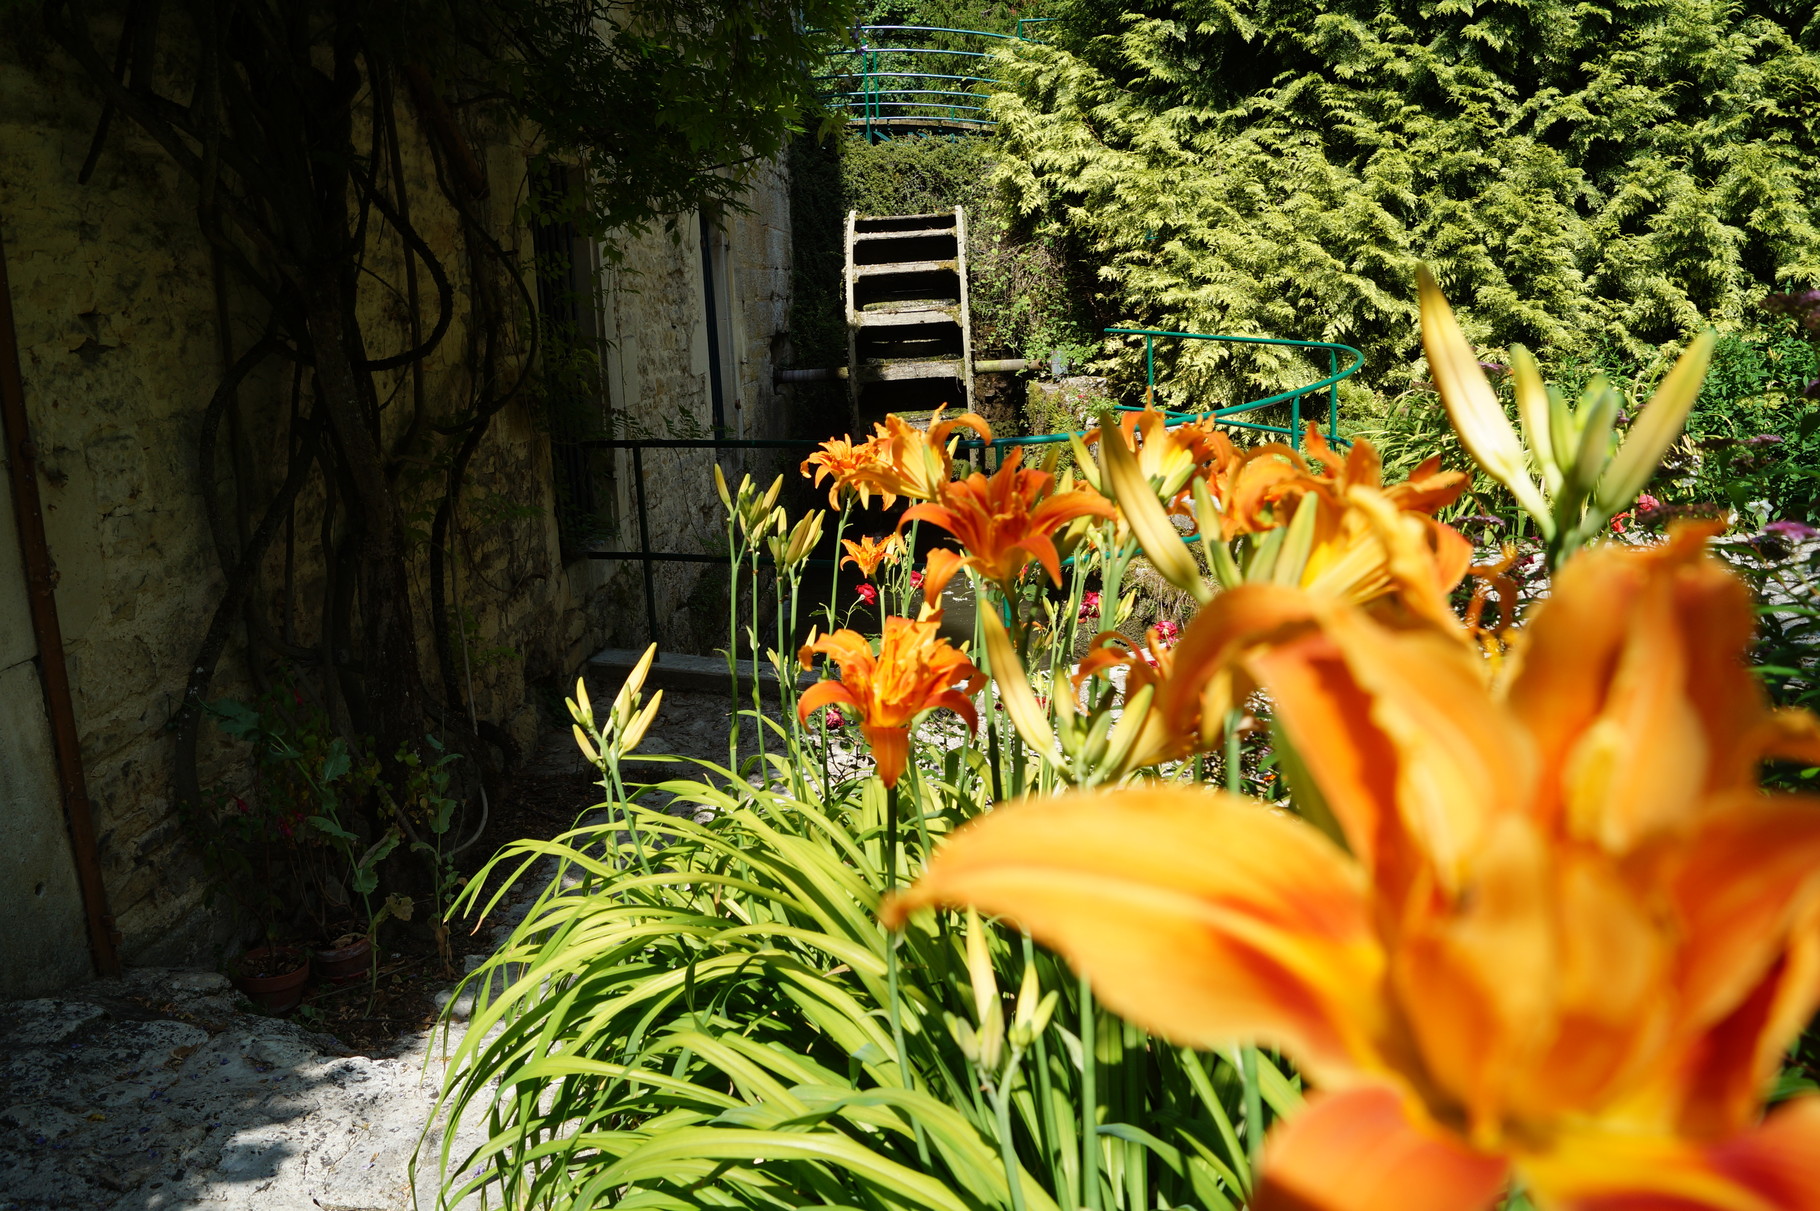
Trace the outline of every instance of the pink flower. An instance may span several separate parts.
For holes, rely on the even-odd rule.
[[[1097,591],[1088,591],[1084,593],[1077,620],[1083,621],[1099,617],[1101,608],[1101,593]]]
[[[1153,625],[1159,645],[1166,648],[1173,646],[1179,638],[1181,629],[1179,624],[1169,619],[1160,619]]]
[[[1799,520],[1785,519],[1768,523],[1763,528],[1765,533],[1787,542],[1796,542],[1807,541],[1820,536],[1820,532],[1813,527]]]
[[[924,580],[924,574],[919,570],[912,570],[909,574],[909,584],[913,590],[921,590]]]
[[[839,708],[831,705],[826,708],[823,714],[823,720],[824,726],[830,729],[838,729],[844,727],[846,720]]]
[[[878,599],[878,589],[870,583],[862,583],[857,585],[855,591],[862,602],[869,606],[876,604]]]
[[[1635,505],[1637,512],[1653,512],[1661,509],[1662,505],[1659,499],[1648,493],[1640,493],[1636,499]]]

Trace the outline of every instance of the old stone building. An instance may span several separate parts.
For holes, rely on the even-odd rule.
[[[133,124],[119,120],[98,140],[102,97],[54,48],[0,45],[0,237],[16,335],[17,365],[0,368],[22,385],[62,644],[49,652],[27,609],[27,571],[12,503],[18,466],[0,467],[0,906],[0,996],[34,994],[86,977],[92,968],[65,794],[41,671],[54,660],[68,668],[69,708],[93,820],[93,861],[118,956],[131,964],[215,957],[204,880],[183,834],[172,788],[172,725],[201,638],[223,595],[224,569],[205,503],[211,496],[247,522],[240,495],[272,492],[264,455],[288,439],[261,421],[294,407],[300,371],[280,358],[263,363],[239,385],[206,477],[198,451],[205,413],[229,365],[260,338],[260,302],[212,277],[193,184]],[[565,229],[535,230],[518,218],[528,185],[526,149],[484,134],[475,139],[492,227],[506,233],[542,308],[566,307],[581,349],[599,351],[599,371],[553,406],[551,390],[523,390],[494,419],[473,458],[448,538],[448,592],[473,709],[508,741],[529,743],[538,723],[532,684],[558,683],[599,647],[645,641],[639,567],[589,554],[630,545],[636,489],[627,452],[580,447],[577,436],[771,437],[784,429],[771,372],[786,355],[790,256],[787,181],[776,164],[753,172],[747,214],[677,216],[671,226],[615,242],[617,261]],[[398,171],[427,246],[448,253],[454,317],[434,359],[383,381],[381,431],[391,437],[410,423],[410,399],[432,421],[449,398],[472,387],[471,354],[489,335],[477,330],[472,297],[489,286],[455,256],[458,217],[440,199],[423,122],[400,119]],[[721,523],[704,450],[651,451],[642,468],[653,546],[665,550],[714,550]],[[403,246],[378,244],[361,306],[399,309],[405,282]],[[267,585],[319,586],[330,569],[298,563],[305,545],[280,535],[262,569]],[[682,609],[707,571],[676,563],[659,569],[658,604],[687,646]],[[278,611],[251,621],[301,650],[328,641],[277,592]],[[211,694],[251,696],[256,674],[238,637],[223,657]],[[292,529],[326,525],[323,499],[303,490]],[[408,562],[420,610],[429,610],[423,547]],[[205,736],[203,778],[234,777]],[[725,457],[762,473],[762,452]],[[526,345],[519,339],[502,361],[516,371]]]

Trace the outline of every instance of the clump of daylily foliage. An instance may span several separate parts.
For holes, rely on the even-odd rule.
[[[486,1144],[440,1156],[448,1203],[487,1188],[512,1207],[1129,1208],[1470,1211],[1502,1204],[1581,1209],[1820,1207],[1820,1098],[1786,1053],[1820,1003],[1820,804],[1760,790],[1764,760],[1820,764],[1820,728],[1808,713],[1772,710],[1744,661],[1755,623],[1750,591],[1704,549],[1711,527],[1680,525],[1660,545],[1586,545],[1641,492],[1699,390],[1706,346],[1698,341],[1619,445],[1603,398],[1571,406],[1516,359],[1522,435],[1506,420],[1437,288],[1422,281],[1429,362],[1466,449],[1516,494],[1549,544],[1552,592],[1519,617],[1506,554],[1485,564],[1437,514],[1466,490],[1466,475],[1432,460],[1388,485],[1368,443],[1236,446],[1209,419],[1132,410],[1072,439],[1079,477],[1034,464],[972,414],[826,443],[802,468],[828,495],[835,537],[885,610],[881,635],[854,631],[834,600],[799,645],[804,569],[827,515],[790,518],[772,489],[721,484],[735,566],[776,565],[773,622],[738,598],[729,644],[778,672],[773,703],[752,685],[723,764],[678,761],[674,780],[629,785],[619,767],[651,721],[640,669],[601,716],[580,684],[571,705],[581,746],[601,768],[605,811],[555,843],[521,842],[495,861],[560,867],[509,944],[471,978],[480,1005],[453,1055],[447,1107],[487,1118]],[[1179,634],[1125,635],[1126,579],[1139,559],[1200,604]],[[853,505],[908,501],[897,536],[845,538]],[[943,604],[963,585],[976,602],[970,634],[956,635]],[[851,721],[872,759],[855,768],[831,737]]]

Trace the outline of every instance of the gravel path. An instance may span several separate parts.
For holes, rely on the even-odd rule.
[[[408,1163],[433,1105],[441,1065],[424,1070],[429,1038],[414,1036],[392,1057],[350,1056],[330,1037],[310,1033],[295,1023],[239,1010],[224,976],[212,972],[139,969],[120,979],[92,983],[61,997],[7,1004],[0,1046],[0,1204],[9,1211],[92,1208],[114,1211],[200,1207],[257,1208],[261,1211],[397,1211],[411,1206]]]
[[[395,1211],[434,1206],[436,1129],[426,1137],[425,1191],[413,1202],[410,1164],[444,1076],[438,1033],[430,1029],[407,1034],[382,1056],[353,1055],[334,1038],[251,1010],[216,971],[136,969],[119,979],[91,982],[56,997],[0,1004],[0,1211],[172,1211],[183,1208],[232,1208],[250,1211]],[[725,763],[728,700],[721,694],[670,692],[641,753],[682,753]],[[565,729],[551,732],[524,774],[547,777],[586,769]],[[486,923],[494,946],[503,941],[543,882],[534,872]],[[698,766],[641,762],[628,775],[650,779],[697,776]],[[479,1138],[478,1123],[459,1132],[456,1145],[463,1151]],[[618,686],[601,686],[603,713]]]

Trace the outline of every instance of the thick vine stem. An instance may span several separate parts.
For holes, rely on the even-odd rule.
[[[176,737],[175,790],[178,803],[200,804],[201,794],[196,761],[197,741],[203,706],[221,656],[231,636],[233,623],[254,581],[259,564],[296,499],[316,458],[315,441],[308,437],[293,455],[287,476],[258,527],[253,532],[228,580],[189,674],[181,704],[173,724]]]

